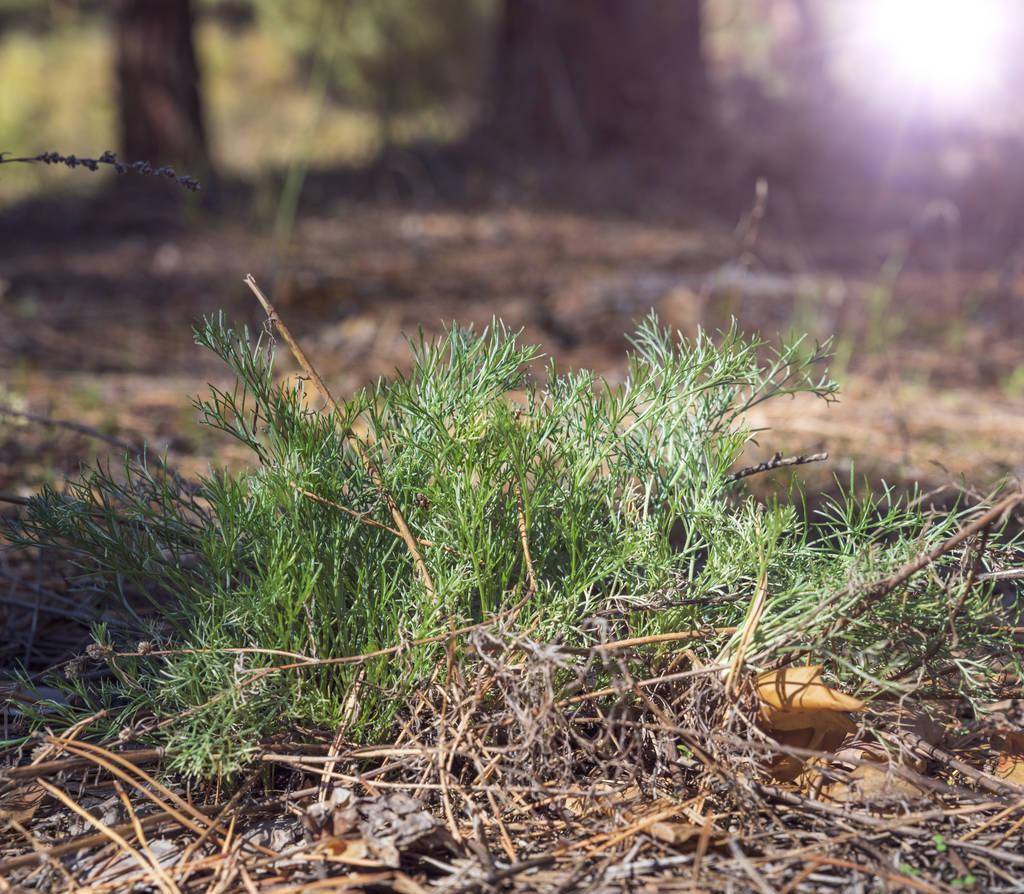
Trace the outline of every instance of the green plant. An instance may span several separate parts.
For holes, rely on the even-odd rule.
[[[756,433],[744,419],[761,402],[804,391],[832,400],[836,386],[818,372],[826,353],[795,340],[774,350],[732,328],[718,338],[674,339],[651,318],[635,334],[627,378],[615,386],[586,372],[536,374],[539,352],[497,323],[480,334],[454,326],[443,339],[412,341],[412,372],[367,387],[329,413],[316,410],[301,378],[279,383],[267,333],[254,340],[215,318],[196,330],[197,342],[218,354],[238,378],[235,386],[195,402],[204,422],[245,444],[256,462],[244,475],[216,471],[192,484],[143,455],[118,468],[96,467],[62,493],[47,488],[30,505],[12,533],[14,543],[60,548],[82,571],[79,583],[119,597],[124,607],[119,629],[99,630],[89,657],[107,670],[87,678],[68,667],[68,703],[47,706],[68,719],[106,708],[107,732],[166,742],[176,768],[197,773],[231,773],[250,759],[262,740],[286,727],[347,725],[349,736],[367,739],[387,734],[416,686],[443,669],[449,631],[495,618],[544,640],[587,645],[597,638],[693,630],[692,649],[709,660],[737,649],[735,634],[761,578],[768,582],[766,607],[746,656],[753,665],[808,658],[827,662],[852,688],[904,690],[906,669],[953,666],[952,686],[973,695],[984,691],[1012,637],[995,629],[993,588],[961,573],[976,553],[951,550],[935,558],[931,571],[881,593],[872,583],[945,539],[958,524],[959,512],[933,514],[888,492],[866,501],[838,498],[813,529],[795,508],[745,497],[734,465]],[[399,515],[412,533],[412,547],[394,526]],[[958,642],[941,638],[955,618]]]

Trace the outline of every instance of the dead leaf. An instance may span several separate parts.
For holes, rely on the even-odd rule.
[[[796,711],[830,710],[847,712],[864,710],[864,702],[831,689],[821,680],[822,666],[803,666],[785,668],[764,673],[757,677],[756,686],[758,695],[764,705],[777,710]]]
[[[840,711],[768,711],[762,715],[769,730],[779,736],[785,733],[799,733],[795,736],[784,736],[787,743],[798,748],[813,749],[820,751],[832,751],[838,748],[845,737],[857,731],[857,726],[848,715]]]
[[[846,772],[847,779],[834,781],[824,787],[820,796],[841,803],[874,800],[885,798],[916,798],[925,793],[923,789],[899,773],[898,767],[893,765],[884,749],[874,743],[859,743],[837,753],[834,762],[842,767]]]
[[[995,767],[995,775],[1001,779],[1012,784],[1024,786],[1024,733],[1018,732],[1010,732],[1000,737],[999,746],[1002,752]]]
[[[334,859],[360,866],[385,866],[398,868],[403,854],[412,851],[419,853],[446,850],[450,853],[459,853],[457,845],[442,824],[417,799],[398,793],[360,799],[347,789],[335,788],[328,800],[315,803],[307,808],[302,821],[312,839],[326,842],[326,849]]]
[[[672,845],[681,845],[693,839],[699,838],[701,831],[701,827],[687,823],[662,821],[654,823],[648,827],[647,831],[652,835],[662,841]]]
[[[45,795],[45,790],[36,781],[29,781],[7,793],[0,801],[0,817],[21,824],[29,823],[33,818]]]
[[[381,867],[385,864],[378,860],[370,859],[368,846],[362,838],[331,838],[325,842],[325,851],[334,861],[362,867]]]
[[[863,709],[864,703],[829,688],[820,680],[822,668],[818,666],[806,666],[769,672],[759,676],[756,683],[757,691],[762,704],[759,719],[761,727],[783,746],[827,752],[836,750],[857,729],[847,712]],[[801,756],[784,754],[775,757],[770,766],[771,775],[778,781],[793,782],[805,772],[807,763]]]
[[[1024,786],[1024,756],[1017,754],[1008,754],[1000,756],[995,769],[995,775],[1001,779],[1012,784]]]
[[[1013,756],[1024,756],[1024,732],[1012,732],[1003,736],[1002,749],[1006,755]]]
[[[332,790],[328,799],[311,804],[303,816],[303,824],[313,839],[327,838],[343,838],[357,826],[359,818],[356,808],[357,797],[350,790],[339,787]]]

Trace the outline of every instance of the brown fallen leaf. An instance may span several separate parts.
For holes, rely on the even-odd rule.
[[[875,743],[859,743],[835,754],[835,762],[841,765],[845,762],[846,780],[836,780],[823,787],[820,792],[820,797],[841,803],[875,800],[886,798],[917,798],[925,791],[898,772],[898,768],[892,765],[885,750]]]
[[[662,821],[651,824],[647,830],[651,835],[666,843],[677,846],[682,845],[692,840],[696,841],[700,836],[702,830],[700,826],[689,823]]]
[[[821,680],[822,666],[807,666],[789,667],[763,673],[757,677],[756,684],[757,694],[764,705],[775,710],[796,711],[826,710],[847,712],[860,711],[865,707],[864,702],[832,689]]]
[[[367,868],[377,868],[385,866],[383,862],[371,858],[368,844],[361,838],[328,838],[324,844],[324,850],[334,861]]]
[[[1024,786],[1024,756],[1020,755],[1001,755],[995,767],[995,775],[1007,782],[1017,785]]]
[[[334,859],[360,866],[385,866],[398,868],[403,854],[439,852],[460,853],[457,844],[448,832],[420,801],[400,792],[361,799],[348,789],[335,788],[328,800],[312,804],[306,810],[302,820],[311,839],[324,842],[326,850]]]
[[[356,827],[360,818],[356,808],[358,798],[350,790],[340,787],[335,787],[327,800],[313,803],[307,808],[303,818],[303,823],[309,835],[314,839],[327,838],[343,839]]]
[[[29,781],[7,793],[0,801],[0,819],[4,819],[22,824],[27,823],[33,818],[46,793],[42,786],[34,781]]]
[[[847,712],[863,710],[863,702],[829,688],[821,679],[822,668],[818,666],[803,666],[764,673],[757,678],[756,686],[761,705],[759,719],[760,727],[783,746],[827,752],[836,750],[857,729]],[[770,764],[771,775],[778,781],[793,782],[805,772],[806,761],[799,756],[783,754],[775,757]]]
[[[995,775],[1001,779],[1012,784],[1024,786],[1024,733],[1018,732],[1009,732],[999,738],[999,747],[1002,752],[995,767]]]
[[[800,733],[799,739],[809,734],[808,744],[799,746],[821,750],[832,750],[840,744],[846,736],[855,732],[857,727],[845,712],[823,710],[803,711],[780,711],[774,710],[763,714],[772,733]],[[798,744],[795,740],[791,744]]]
[[[856,731],[856,726],[845,713],[831,711],[815,711],[811,712],[774,712],[771,716],[771,721],[761,726],[781,745],[796,748],[828,752],[836,750],[848,736]],[[771,774],[777,781],[792,782],[804,772],[807,761],[798,755],[783,754],[775,757],[771,764]]]
[[[1012,732],[1002,736],[1002,749],[1005,754],[1011,756],[1024,756],[1024,732]]]

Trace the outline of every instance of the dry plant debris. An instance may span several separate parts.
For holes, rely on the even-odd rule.
[[[29,697],[40,679],[20,680],[5,711],[6,767],[0,774],[0,890],[289,892],[328,890],[419,892],[1017,890],[1024,875],[1020,631],[1005,621],[1017,598],[1009,572],[1020,551],[1003,529],[1024,498],[1012,492],[975,512],[931,512],[890,499],[834,506],[832,525],[818,540],[799,528],[794,510],[760,505],[734,488],[761,469],[731,471],[751,433],[741,412],[767,397],[802,389],[831,396],[831,384],[806,375],[820,355],[786,347],[764,371],[751,344],[727,333],[727,351],[707,340],[675,347],[648,327],[631,383],[605,393],[593,379],[552,380],[549,391],[532,390],[520,371],[530,358],[502,333],[480,341],[456,331],[440,350],[421,344],[419,373],[318,414],[295,381],[279,389],[259,348],[212,322],[199,337],[231,363],[243,385],[200,405],[210,421],[252,447],[263,467],[248,480],[214,476],[197,486],[143,461],[30,501],[22,543],[77,545],[89,583],[124,578],[125,617],[150,598],[149,637],[131,646],[106,629],[43,701]],[[371,556],[405,603],[385,631],[339,640],[324,596],[341,587],[353,556]],[[224,609],[248,642],[188,640],[189,627]],[[584,497],[601,499],[578,543],[565,530],[588,503],[559,503],[580,462]],[[499,531],[501,550],[451,512],[490,487],[484,520]],[[466,489],[416,463],[472,455]],[[243,599],[286,611],[287,625],[260,630]],[[297,519],[318,563],[310,573],[290,536]],[[562,452],[508,452],[543,431]],[[280,549],[267,555],[244,533],[259,532]],[[212,532],[237,538],[241,552],[224,552]],[[217,591],[217,575],[239,588]]]
[[[592,694],[571,702],[563,696],[607,662],[600,650],[571,655],[496,627],[472,633],[479,665],[452,664],[449,673],[418,691],[391,744],[337,746],[329,731],[261,743],[260,768],[235,784],[234,795],[213,782],[170,780],[158,771],[161,756],[151,751],[103,749],[71,737],[42,737],[35,760],[7,770],[2,792],[6,826],[0,872],[7,890],[121,891],[137,886],[169,891],[287,891],[314,890],[420,891],[831,890],[1014,890],[1024,869],[1019,833],[1024,823],[1024,788],[998,775],[999,745],[960,744],[950,761],[913,762],[913,724],[893,722],[900,708],[886,699],[857,711],[861,723],[830,749],[788,745],[774,729],[765,737],[764,708],[775,708],[778,679],[811,680],[802,710],[814,714],[853,702],[819,681],[818,669],[745,676],[736,700],[726,690],[723,669],[676,653],[674,678],[649,687],[620,677],[615,696]],[[818,784],[779,782],[772,761],[789,752],[813,769]]]

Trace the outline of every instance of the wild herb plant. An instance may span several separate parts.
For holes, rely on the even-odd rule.
[[[839,497],[812,526],[796,507],[746,496],[733,468],[755,434],[746,417],[757,404],[802,392],[832,401],[837,387],[821,371],[827,349],[794,340],[775,349],[732,328],[718,337],[674,338],[651,317],[636,331],[625,380],[614,385],[586,371],[537,373],[541,354],[498,323],[479,334],[455,326],[440,340],[413,340],[411,372],[372,385],[324,413],[302,379],[278,379],[268,333],[253,338],[213,318],[196,331],[196,341],[220,356],[237,378],[234,387],[195,401],[203,422],[241,442],[253,455],[252,469],[188,482],[143,454],[116,471],[99,465],[61,492],[48,488],[33,500],[13,534],[14,542],[58,548],[81,569],[80,585],[101,589],[123,604],[121,627],[100,629],[90,657],[104,666],[99,674],[66,668],[66,701],[48,707],[68,719],[105,708],[109,732],[166,743],[176,767],[195,773],[231,773],[251,758],[262,740],[288,729],[346,725],[352,738],[379,738],[409,709],[415,687],[446,670],[446,632],[498,617],[537,640],[587,645],[598,639],[694,630],[694,653],[714,660],[736,649],[736,633],[763,577],[768,600],[747,658],[755,667],[806,659],[827,663],[849,689],[872,693],[927,681],[976,696],[1014,660],[993,588],[965,569],[990,562],[989,553],[969,546],[936,559],[929,571],[880,596],[864,588],[947,537],[960,522],[958,511],[935,514],[888,491],[865,502]],[[421,567],[392,523],[392,504],[407,522],[423,560]],[[343,660],[401,644],[407,647],[371,659]]]

